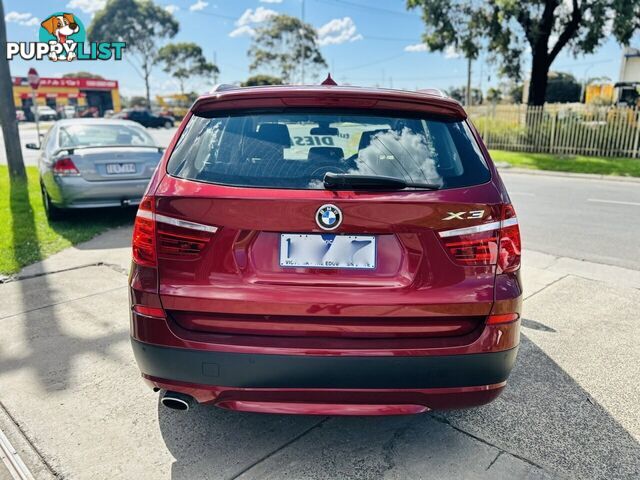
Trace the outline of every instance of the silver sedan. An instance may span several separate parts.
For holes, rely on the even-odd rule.
[[[56,122],[44,138],[40,147],[42,150],[38,161],[43,201],[49,219],[60,218],[66,209],[106,207],[136,205],[140,202],[149,181],[162,156],[162,148],[155,145],[155,141],[139,124],[127,120],[105,119],[70,119]],[[39,145],[27,144],[27,148],[39,149]]]

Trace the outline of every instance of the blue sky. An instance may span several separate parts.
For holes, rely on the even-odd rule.
[[[441,88],[463,85],[466,80],[466,61],[456,56],[455,52],[437,53],[426,52],[419,45],[423,28],[419,13],[406,11],[404,0],[367,1],[363,0],[304,0],[305,20],[319,29],[323,54],[335,79],[340,83],[413,89],[430,87]],[[273,12],[301,16],[303,0],[154,0],[157,4],[171,10],[180,24],[180,31],[173,41],[193,41],[201,45],[210,60],[215,54],[221,73],[219,82],[243,81],[249,74],[246,52],[250,44],[252,29]],[[4,0],[9,41],[36,41],[40,21],[56,11],[68,11],[77,15],[88,26],[94,13],[106,0]],[[36,66],[41,76],[56,76],[79,70],[87,70],[119,81],[123,95],[143,94],[143,81],[126,61],[58,62],[12,60],[11,75],[25,75],[29,67]],[[576,58],[564,52],[558,58],[551,69],[572,72],[578,79],[605,75],[617,81],[621,57],[621,49],[614,40],[608,40],[595,54]],[[499,82],[496,69],[482,58],[473,65],[473,84],[484,89]],[[152,94],[177,92],[179,85],[158,67],[153,73]],[[209,90],[209,84],[202,80],[192,80],[187,87],[200,91]]]

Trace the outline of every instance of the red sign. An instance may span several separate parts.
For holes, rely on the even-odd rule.
[[[37,90],[40,84],[40,77],[38,73],[35,69],[36,68],[30,68],[28,72],[28,77],[27,75],[28,82],[31,87],[33,90]]]
[[[86,78],[59,78],[41,77],[39,85],[45,87],[64,87],[77,88],[91,90],[110,90],[118,88],[118,82],[113,80],[109,80]],[[29,78],[21,77],[13,77],[13,85],[16,86],[29,84]]]

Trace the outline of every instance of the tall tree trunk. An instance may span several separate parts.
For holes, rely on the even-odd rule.
[[[4,139],[5,149],[10,176],[11,180],[26,180],[26,174],[23,159],[17,122],[9,62],[6,58],[5,52],[6,46],[6,29],[4,9],[2,0],[0,0],[0,45],[3,51],[0,57],[0,122]]]
[[[532,69],[528,94],[528,105],[535,106],[540,106],[544,105],[548,80],[549,67],[550,67],[546,50],[546,45],[544,45],[544,51],[540,52],[534,52],[532,63]]]
[[[149,66],[145,63],[142,67],[143,67],[143,73],[145,85],[145,94],[147,105],[146,105],[148,109],[151,109],[150,87],[149,80],[150,74],[150,70]]]
[[[467,81],[466,88],[465,103],[465,107],[471,106],[472,102],[471,79],[472,73],[471,68],[472,70],[472,60],[470,56],[467,60]]]

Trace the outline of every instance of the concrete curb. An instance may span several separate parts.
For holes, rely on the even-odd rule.
[[[613,181],[631,183],[640,183],[640,177],[630,177],[611,175],[588,174],[554,171],[540,170],[512,167],[508,164],[500,162],[495,164],[500,171],[509,173],[535,175],[542,176],[565,177],[604,181]]]

